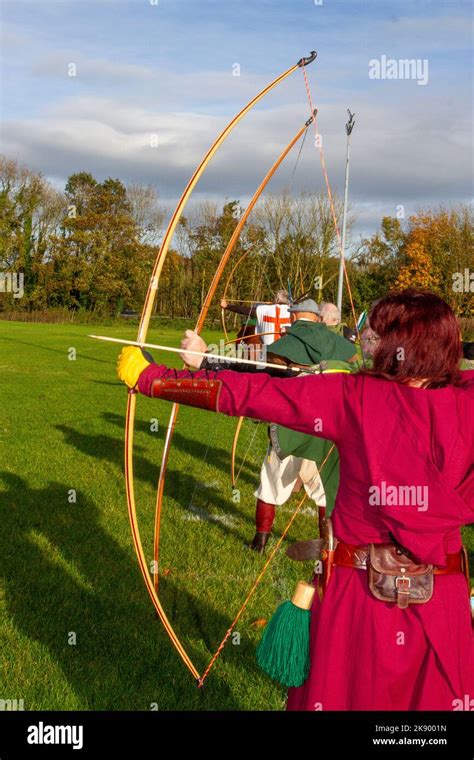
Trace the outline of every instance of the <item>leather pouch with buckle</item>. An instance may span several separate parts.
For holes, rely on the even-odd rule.
[[[433,593],[434,573],[434,565],[421,565],[417,564],[397,546],[390,544],[370,544],[367,569],[369,587],[372,594],[381,601],[395,603],[402,609],[406,608],[411,604],[422,604],[428,602],[431,598]]]

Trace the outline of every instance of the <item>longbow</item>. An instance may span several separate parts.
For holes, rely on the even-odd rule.
[[[159,281],[173,235],[193,190],[204,171],[218,149],[233,129],[250,110],[275,87],[299,68],[303,68],[315,60],[317,54],[313,50],[307,58],[302,58],[294,65],[277,77],[253,98],[247,104],[229,123],[210,147],[189,181],[177,205],[169,223],[154,265],[143,307],[137,337],[138,342],[145,342],[154,305]],[[155,609],[173,645],[184,663],[196,680],[200,679],[199,673],[179,640],[159,600],[143,547],[138,522],[134,486],[133,451],[134,425],[136,410],[136,393],[132,390],[128,392],[125,429],[125,480],[128,511],[134,548],[145,585]],[[153,565],[153,570],[156,571],[157,567]]]
[[[313,114],[302,126],[281,153],[267,173],[255,192],[245,211],[235,228],[217,268],[201,309],[195,328],[195,332],[199,333],[202,329],[222,274],[249,216],[263,191],[287,155],[312,123],[314,118]],[[173,434],[179,410],[179,404],[173,404],[168,425],[163,452],[158,487],[155,517],[154,546],[154,587],[157,592],[159,580],[158,565],[162,507],[167,467]]]

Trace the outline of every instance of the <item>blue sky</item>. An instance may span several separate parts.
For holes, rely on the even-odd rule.
[[[472,130],[472,31],[471,4],[462,0],[440,1],[326,0],[206,0],[122,0],[35,0],[2,0],[2,151],[40,171],[61,188],[70,172],[89,170],[100,180],[108,176],[156,186],[165,205],[171,206],[210,143],[235,112],[270,80],[312,49],[318,50],[318,59],[308,70],[331,181],[337,191],[343,188],[346,107],[356,112],[357,122],[353,137],[350,193],[360,233],[374,230],[383,213],[395,214],[397,206],[404,205],[407,214],[423,206],[467,200],[471,194]],[[245,204],[267,169],[307,116],[308,102],[299,70],[252,111],[230,137],[199,185],[196,198],[240,198]],[[428,83],[420,86],[414,79],[374,80],[368,77],[369,60],[381,58],[428,60]],[[313,140],[307,140],[295,180],[295,187],[319,191],[323,182]],[[290,157],[271,185],[276,192],[289,183],[295,159]],[[69,63],[76,64],[77,76],[66,75]],[[150,147],[150,134],[158,135],[158,147]],[[240,64],[240,76],[233,76],[233,64]]]

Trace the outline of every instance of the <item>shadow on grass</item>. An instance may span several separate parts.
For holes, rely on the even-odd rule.
[[[63,349],[58,349],[43,345],[39,343],[25,341],[17,338],[9,338],[1,334],[0,339],[1,340],[23,345],[50,352],[57,353],[64,357],[66,356],[69,345]],[[76,352],[76,357],[89,361],[112,365],[114,366],[116,362],[112,360],[101,359],[93,356]],[[69,343],[73,340],[71,337]]]
[[[203,457],[203,442],[186,436],[181,433],[179,427],[186,428],[186,423],[179,418],[173,434],[171,453],[174,446],[179,451],[202,461]],[[230,489],[230,478],[231,446],[229,442],[229,447],[225,448],[221,446],[209,445],[206,459],[225,473],[229,481],[229,491]],[[240,480],[252,486],[257,487],[259,478],[260,463],[255,470],[247,460],[240,474]],[[105,421],[122,429],[124,425],[124,418],[117,414],[105,412],[102,416]],[[135,430],[150,435],[150,424],[146,421],[135,420]],[[157,431],[152,436],[164,441],[167,431],[166,424],[160,424]],[[263,461],[266,449],[259,451],[258,443],[254,442],[255,444],[251,453],[258,451]],[[208,447],[206,442],[204,450]],[[237,462],[237,469],[240,463]]]
[[[76,503],[68,503],[68,486],[58,481],[41,490],[30,489],[22,478],[8,473],[0,473],[7,489],[2,495],[2,522],[0,557],[7,612],[17,630],[43,647],[62,672],[82,709],[111,710],[147,710],[154,701],[160,709],[241,709],[225,681],[215,670],[204,690],[197,690],[189,673],[178,657],[154,612],[135,562],[99,524],[97,506],[78,491]],[[229,619],[194,597],[189,591],[176,587],[168,577],[163,591],[165,607],[172,608],[182,640],[189,638],[199,643],[199,651],[191,646],[188,651],[200,671],[204,669],[208,655],[202,651],[202,640],[211,653],[229,625]],[[25,705],[26,709],[62,709],[56,695],[50,704]],[[256,667],[250,653],[242,665],[251,674]],[[51,682],[51,694],[59,695],[63,686]],[[76,644],[70,643],[72,633],[76,635]]]
[[[243,543],[253,536],[254,525],[253,519],[240,510],[232,500],[230,486],[227,495],[220,487],[216,488],[213,483],[208,483],[190,473],[168,468],[167,473],[168,488],[165,494],[165,507],[171,491],[174,502],[181,511],[183,520],[193,519],[211,522],[226,535],[232,534]],[[89,435],[66,425],[57,425],[56,429],[62,433],[67,444],[84,453],[98,461],[107,461],[122,470],[123,464],[123,440],[104,435]],[[157,463],[151,462],[139,452],[144,450],[135,444],[136,459],[134,474],[136,479],[151,485],[155,492],[158,482],[160,457],[157,450]],[[186,453],[196,457],[200,454],[202,460],[202,445],[197,441],[189,440],[177,433],[178,438],[186,447]],[[242,523],[248,526],[244,533],[238,530],[237,525]],[[209,455],[209,461],[214,464],[214,448]]]

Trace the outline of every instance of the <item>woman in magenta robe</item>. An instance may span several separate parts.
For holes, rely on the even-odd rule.
[[[213,409],[228,415],[249,417],[275,423],[334,441],[340,453],[340,484],[333,516],[334,534],[340,542],[356,546],[394,542],[406,548],[417,561],[445,569],[448,556],[461,552],[460,526],[474,521],[474,372],[459,372],[460,344],[457,322],[451,309],[438,296],[418,291],[406,291],[383,298],[371,309],[370,323],[378,338],[372,371],[354,375],[334,374],[283,379],[263,374],[242,374],[232,371],[188,373],[152,364],[142,372],[137,386],[141,393]],[[322,604],[316,595],[312,612],[309,676],[303,686],[289,690],[288,710],[447,710],[468,709],[474,699],[472,630],[467,581],[461,570],[435,576],[432,600],[403,609],[375,598],[368,587],[366,570],[335,565]],[[405,486],[419,497],[409,504],[395,504],[385,495]],[[174,379],[192,377],[201,384],[196,402],[192,400],[192,390],[173,387]]]

